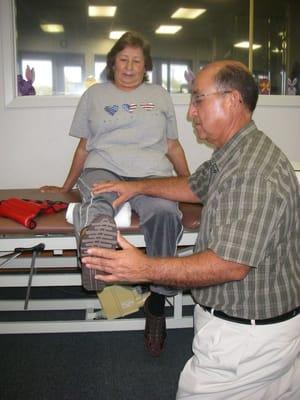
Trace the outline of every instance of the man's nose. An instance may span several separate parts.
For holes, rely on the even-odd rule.
[[[187,115],[189,120],[192,120],[194,115],[195,115],[196,108],[195,107],[192,103],[191,101],[188,108],[188,110]]]

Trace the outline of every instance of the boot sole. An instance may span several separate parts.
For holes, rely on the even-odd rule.
[[[98,215],[91,223],[91,224],[84,228],[80,242],[80,253],[81,257],[87,255],[87,250],[92,247],[95,247],[111,249],[115,249],[117,245],[117,229],[114,218],[106,215]],[[98,291],[103,289],[106,285],[104,282],[95,279],[95,275],[97,274],[97,270],[91,269],[86,267],[84,263],[81,263],[82,271],[82,284],[85,289],[89,291]]]

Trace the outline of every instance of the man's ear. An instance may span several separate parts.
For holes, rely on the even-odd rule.
[[[233,91],[228,96],[231,102],[232,106],[237,107],[238,105],[243,103],[242,97],[239,91],[235,90],[231,90]]]

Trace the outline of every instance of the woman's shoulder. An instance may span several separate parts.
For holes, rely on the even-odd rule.
[[[161,86],[161,85],[145,82],[142,86],[146,91],[159,94],[160,96],[163,95],[167,97],[169,97],[169,94],[166,89]]]
[[[141,85],[144,86],[146,88],[153,90],[166,91],[161,85],[153,83],[147,82],[145,82]]]
[[[95,83],[92,85],[87,89],[86,89],[85,93],[93,95],[95,93],[97,94],[101,92],[106,92],[107,90],[111,90],[111,82],[106,82],[102,83]]]

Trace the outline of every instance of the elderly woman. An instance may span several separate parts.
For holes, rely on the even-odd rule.
[[[75,228],[79,238],[81,231],[92,225],[96,216],[101,214],[114,216],[113,202],[117,193],[94,194],[92,190],[95,183],[114,180],[133,180],[138,178],[171,176],[175,170],[177,176],[189,176],[189,171],[184,152],[179,142],[175,114],[169,94],[160,86],[147,83],[147,71],[153,70],[149,44],[136,32],[126,32],[115,44],[107,55],[107,82],[94,85],[87,89],[81,98],[73,119],[70,135],[80,138],[69,173],[62,187],[44,186],[42,191],[58,191],[67,192],[77,183],[83,203],[75,207],[73,216]],[[137,196],[130,200],[131,207],[139,216],[141,228],[144,234],[148,254],[152,256],[170,256],[176,253],[176,245],[182,232],[181,215],[177,203],[163,199],[144,196]],[[145,303],[146,324],[145,335],[145,345],[152,355],[158,356],[163,348],[166,335],[165,316],[164,312],[165,296],[170,296],[177,293],[165,287],[150,286],[151,293]],[[94,280],[93,286],[88,288],[83,275],[83,285],[88,289],[97,290],[104,287],[100,281]]]

